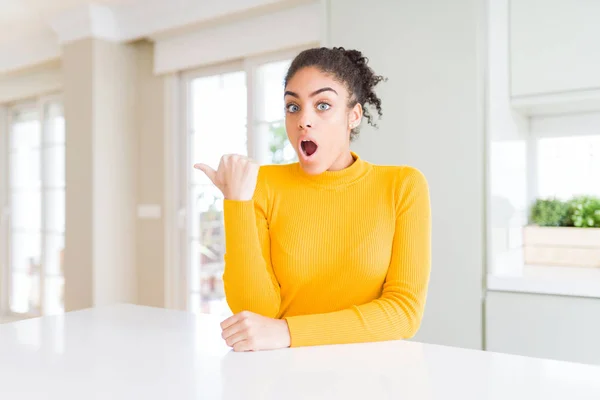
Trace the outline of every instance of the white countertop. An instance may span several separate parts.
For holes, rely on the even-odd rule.
[[[550,266],[531,266],[523,266],[520,271],[494,274],[489,274],[487,278],[487,288],[490,290],[544,294],[583,297],[600,298],[600,268],[594,268]]]
[[[469,350],[404,341],[291,349],[251,353],[234,353],[225,346],[220,337],[219,318],[145,307],[122,305],[94,309],[0,325],[0,399],[48,399],[52,400],[89,399],[358,399],[453,399],[466,400],[509,399],[514,400],[551,399],[600,399],[600,367]]]
[[[600,268],[586,267],[562,266],[524,265],[521,251],[512,251],[499,256],[487,277],[487,290],[500,291],[531,293],[583,297],[600,298]]]

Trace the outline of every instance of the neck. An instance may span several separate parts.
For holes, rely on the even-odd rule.
[[[329,171],[339,171],[344,169],[347,168],[355,162],[354,158],[351,153],[350,150],[347,150],[342,153],[334,162],[328,170]]]
[[[299,163],[295,163],[297,173],[300,178],[314,186],[327,189],[336,189],[344,187],[356,181],[361,179],[369,173],[371,169],[371,165],[363,160],[355,152],[351,152],[347,154],[351,160],[346,160],[346,154],[339,157],[330,169],[320,174],[314,175],[308,174],[304,171]]]

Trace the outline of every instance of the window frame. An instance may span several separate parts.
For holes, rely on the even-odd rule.
[[[525,143],[525,156],[526,166],[524,170],[526,177],[526,206],[524,210],[527,222],[530,208],[541,195],[538,184],[540,175],[538,164],[539,140],[549,138],[572,138],[588,136],[596,136],[600,134],[597,128],[600,123],[600,111],[591,111],[587,112],[563,114],[549,114],[525,117],[515,140]],[[508,287],[512,288],[515,277],[521,278],[520,274],[527,265],[520,260],[511,260],[499,261],[499,254],[495,254],[493,250],[494,239],[493,226],[494,212],[492,204],[492,147],[495,142],[490,135],[486,135],[485,173],[486,187],[485,217],[486,221],[485,262],[486,287],[490,290],[504,290]],[[566,267],[578,275],[577,269],[572,267]],[[507,274],[509,281],[501,283]],[[535,278],[529,276],[527,280]],[[549,277],[555,276],[549,273]],[[560,120],[565,117],[565,121]]]

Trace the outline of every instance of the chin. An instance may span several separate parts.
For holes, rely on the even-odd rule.
[[[321,174],[327,170],[327,167],[319,166],[321,165],[312,164],[308,164],[300,162],[300,165],[302,169],[306,174],[311,175],[317,175]]]
[[[328,169],[328,166],[318,160],[316,157],[308,159],[305,156],[301,155],[299,157],[299,163],[302,169],[306,174],[313,175],[318,175],[324,172]]]

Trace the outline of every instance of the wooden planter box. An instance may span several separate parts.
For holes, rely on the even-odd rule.
[[[526,264],[570,266],[587,267],[600,267],[600,228],[549,227],[527,226],[524,229],[524,260]]]

